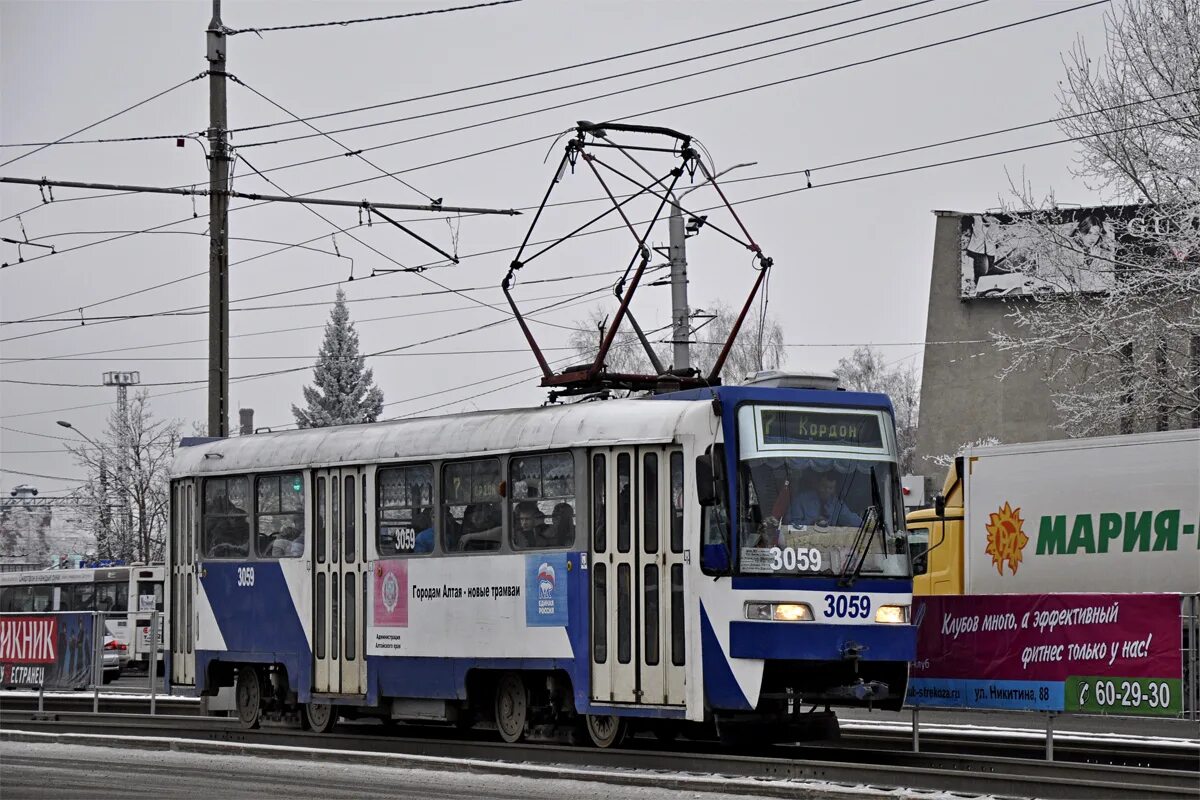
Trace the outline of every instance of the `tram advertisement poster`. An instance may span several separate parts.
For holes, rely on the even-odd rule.
[[[909,705],[1060,712],[1176,715],[1182,711],[1181,604],[1177,595],[1042,594],[914,597],[914,620],[918,626],[917,659],[913,665],[907,701]]]
[[[451,559],[433,558],[383,559],[372,563],[367,652],[371,656],[473,658],[484,652],[494,658],[571,658],[574,654],[567,632],[572,606],[569,595],[582,593],[587,585],[579,581],[575,553],[534,553]]]
[[[0,616],[0,687],[84,688],[92,683],[94,653],[93,616],[85,613],[66,613],[51,615]]]

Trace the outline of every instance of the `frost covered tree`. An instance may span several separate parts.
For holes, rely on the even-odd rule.
[[[365,358],[359,354],[359,339],[345,302],[345,292],[339,287],[314,368],[314,385],[302,388],[306,405],[303,409],[293,405],[291,409],[300,428],[311,428],[372,422],[377,420],[382,410],[384,394],[373,382],[373,370],[365,367]]]
[[[66,447],[86,472],[87,478],[79,494],[97,509],[93,529],[96,535],[96,553],[98,557],[150,562],[163,560],[167,520],[169,470],[182,425],[175,420],[156,420],[148,406],[148,392],[142,390],[130,399],[124,419],[118,407],[111,413],[103,436],[86,444]]]
[[[761,311],[761,306],[759,311],[751,310],[742,325],[721,371],[722,382],[727,385],[741,384],[756,372],[781,368],[786,362],[783,329],[774,317]],[[717,300],[700,312],[701,316],[711,315],[711,320],[698,328],[697,341],[692,350],[692,361],[705,375],[711,370],[736,321],[740,309],[735,309]]]
[[[889,365],[884,361],[881,351],[869,346],[855,348],[850,357],[840,359],[834,372],[838,376],[840,385],[847,390],[887,394],[892,400],[895,416],[900,467],[904,473],[912,473],[915,450],[920,398],[920,380],[917,369],[911,362]]]
[[[1106,287],[1097,293],[1071,283],[1072,269],[1058,291],[1011,303],[1009,310],[1018,332],[994,337],[999,347],[1012,355],[1008,372],[1033,368],[1045,370],[1064,429],[1072,436],[1200,426],[1200,3],[1195,0],[1130,0],[1108,15],[1105,53],[1094,58],[1081,41],[1066,58],[1066,80],[1060,83],[1061,130],[1080,139],[1076,174],[1111,203],[1134,207],[1106,224],[1119,246],[1105,255],[1085,254],[1088,220],[1068,226],[1052,200],[1037,203],[1025,186],[1018,191],[1016,233],[1036,261],[1089,259],[1092,265],[1087,279],[1094,288],[1098,271]]]
[[[626,320],[605,357],[605,366],[609,372],[631,374],[653,374],[654,370],[644,349]],[[612,318],[601,308],[595,307],[590,310],[586,318],[575,323],[574,329],[568,337],[568,345],[573,351],[579,363],[594,361]],[[669,362],[666,348],[660,345],[655,351],[660,361],[665,364]]]
[[[766,316],[764,324],[760,315],[752,313],[747,316],[722,369],[722,383],[738,384],[757,371],[781,368],[786,359],[782,328],[770,315]],[[697,318],[700,322],[691,357],[692,365],[706,375],[716,361],[736,319],[736,312],[722,302],[711,304],[711,311],[698,310]],[[645,374],[653,374],[653,367],[635,333],[624,323],[606,358],[606,366],[610,372]],[[593,309],[585,320],[579,322],[567,342],[582,362],[594,359],[609,320],[601,309]],[[671,364],[671,349],[667,343],[654,340],[653,335],[647,332],[660,362],[668,368]]]

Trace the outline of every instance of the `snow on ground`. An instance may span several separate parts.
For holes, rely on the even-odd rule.
[[[276,792],[294,799],[364,796],[385,790],[390,797],[426,800],[431,797],[479,798],[521,798],[525,800],[611,800],[615,796],[630,800],[676,800],[687,797],[715,800],[767,796],[801,798],[805,800],[967,800],[962,794],[837,784],[819,781],[787,781],[728,778],[666,772],[627,771],[550,765],[498,764],[488,761],[420,756],[371,756],[372,764],[350,763],[364,754],[342,750],[321,750],[321,760],[313,761],[313,751],[301,748],[204,743],[203,753],[164,748],[189,748],[197,743],[163,737],[151,740],[164,750],[145,750],[146,740],[129,737],[103,737],[111,746],[72,744],[73,735],[25,735],[36,742],[0,741],[0,760],[6,764],[6,795],[45,798],[70,797],[65,791],[87,791],[79,782],[81,774],[94,778],[102,788],[109,770],[127,785],[130,774],[139,776],[138,794],[172,797],[210,793],[227,798]],[[74,783],[60,783],[53,771],[68,770]],[[213,753],[222,749],[251,752],[253,756]],[[21,790],[24,785],[40,787],[43,791],[27,793]],[[50,791],[61,785],[63,794]],[[382,766],[392,760],[398,766]]]

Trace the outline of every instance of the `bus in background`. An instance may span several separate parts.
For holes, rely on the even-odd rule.
[[[933,506],[906,515],[916,594],[1032,594],[1082,592],[1137,593],[1141,592],[1200,593],[1200,429],[972,448],[956,459]]]
[[[0,613],[101,612],[106,613],[105,628],[123,650],[123,661],[141,668],[147,668],[152,654],[157,649],[157,664],[162,664],[162,649],[151,646],[150,631],[153,611],[163,612],[164,606],[163,586],[165,569],[163,565],[124,565],[119,562],[101,562],[102,566],[88,566],[72,569],[51,569],[0,573]],[[165,621],[160,621],[159,644],[164,640],[161,628]]]

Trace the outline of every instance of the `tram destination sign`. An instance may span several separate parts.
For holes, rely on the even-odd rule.
[[[868,413],[813,411],[771,408],[761,411],[762,436],[764,444],[815,445],[836,445],[878,448],[883,447],[883,439],[878,417]]]
[[[935,596],[914,598],[914,620],[918,627],[917,658],[912,667],[907,700],[910,706],[1172,716],[1182,712],[1181,612],[1179,595],[1029,594],[1025,595]]]

